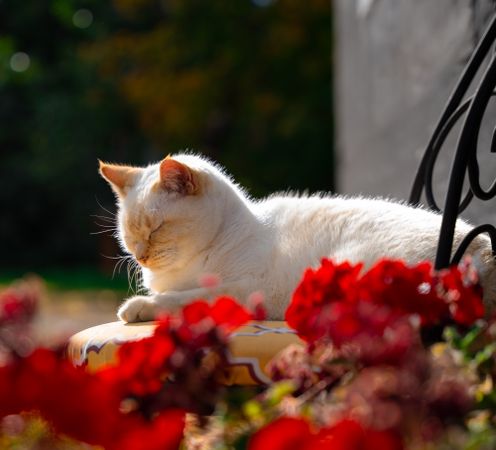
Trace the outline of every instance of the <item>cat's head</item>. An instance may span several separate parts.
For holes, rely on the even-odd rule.
[[[134,256],[141,265],[152,270],[169,269],[179,269],[203,249],[216,233],[222,221],[219,194],[219,185],[215,169],[201,158],[190,155],[178,155],[173,157],[167,157],[159,163],[142,168],[100,162],[100,173],[116,194],[118,206],[118,236],[122,247]]]

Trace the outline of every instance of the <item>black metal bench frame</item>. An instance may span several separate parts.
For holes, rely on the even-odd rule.
[[[485,232],[489,235],[494,253],[496,256],[496,227],[491,224],[483,224],[475,227],[463,240],[452,256],[455,226],[458,215],[475,199],[486,201],[496,197],[496,179],[486,191],[480,184],[480,174],[477,156],[478,138],[483,118],[491,98],[496,95],[496,55],[491,48],[496,41],[496,16],[495,14],[466,66],[455,88],[450,97],[427,146],[416,175],[409,199],[410,203],[416,205],[420,203],[423,191],[428,206],[435,211],[442,212],[442,220],[435,263],[437,269],[445,268],[460,261],[467,248],[476,236]],[[463,118],[463,122],[456,146],[450,174],[448,187],[443,210],[437,205],[433,190],[433,173],[435,164],[440,151],[451,130]],[[467,97],[468,91],[480,69],[488,59],[489,62],[472,96]],[[496,127],[493,133],[490,151],[496,154]],[[468,192],[463,193],[464,181],[468,173]]]

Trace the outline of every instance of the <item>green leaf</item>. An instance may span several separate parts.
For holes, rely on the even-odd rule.
[[[270,387],[266,394],[266,399],[269,406],[275,406],[279,404],[286,396],[290,395],[296,391],[296,384],[292,381],[286,380],[277,383]]]
[[[480,327],[477,326],[473,328],[461,338],[460,345],[461,349],[468,351],[470,348],[480,336],[481,332],[482,331]]]
[[[263,412],[264,410],[262,405],[259,401],[255,400],[250,400],[243,405],[243,412],[246,417],[251,420],[257,420],[262,418],[263,416]]]
[[[475,362],[477,366],[479,366],[483,364],[492,359],[492,358],[496,351],[496,343],[492,343],[484,347],[484,349],[476,353],[474,358],[474,362]]]

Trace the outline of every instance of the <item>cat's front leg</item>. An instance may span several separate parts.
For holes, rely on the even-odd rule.
[[[165,311],[173,312],[182,306],[181,296],[176,293],[158,294],[147,296],[135,296],[128,299],[119,307],[117,314],[120,319],[125,322],[138,322],[154,320],[159,313]]]
[[[220,295],[230,295],[240,300],[246,298],[251,292],[255,291],[252,279],[248,279],[229,283],[225,283],[213,288],[199,288],[183,291],[179,291],[153,294],[149,296],[135,296],[125,301],[118,310],[118,317],[125,322],[137,322],[154,320],[157,315],[161,312],[173,312],[195,299],[202,299],[211,300]]]

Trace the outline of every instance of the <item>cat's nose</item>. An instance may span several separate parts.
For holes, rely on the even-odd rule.
[[[147,260],[148,262],[148,257],[143,257],[141,258],[137,258],[137,260],[140,264],[145,265],[146,265]]]
[[[139,258],[138,255],[135,255],[137,260],[139,264],[145,267],[147,267],[147,264],[149,260],[149,255],[147,254],[143,254],[145,255],[139,255]]]
[[[147,245],[146,247],[146,245],[142,243],[137,243],[139,244],[136,244],[135,252],[135,256],[138,261],[140,262],[144,259],[146,260]]]

